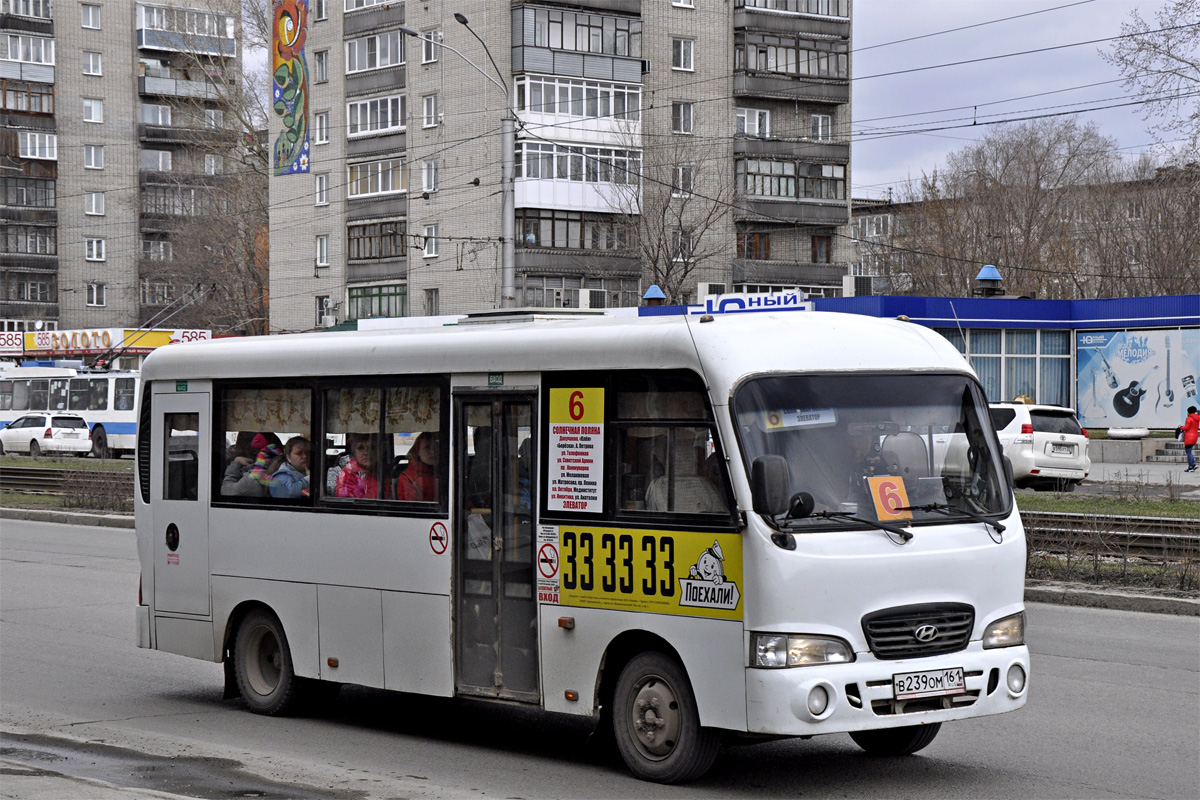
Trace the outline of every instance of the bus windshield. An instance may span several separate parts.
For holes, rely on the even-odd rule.
[[[774,521],[794,531],[846,525],[848,517],[891,522],[929,522],[1005,514],[1012,505],[996,440],[984,422],[989,414],[985,398],[975,382],[962,375],[855,375],[766,376],[745,382],[734,394],[734,410],[747,468],[761,455],[782,456],[788,464],[793,509]]]

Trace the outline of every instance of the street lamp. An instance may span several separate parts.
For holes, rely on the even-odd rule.
[[[454,18],[468,30],[479,41],[501,80],[497,80],[458,50],[441,42],[429,40],[432,44],[454,53],[501,90],[504,94],[505,108],[501,122],[502,210],[501,238],[502,242],[501,263],[502,271],[501,308],[515,308],[515,210],[514,179],[516,118],[512,108],[509,89],[502,81],[503,77],[486,44],[469,26],[467,18],[460,13],[455,13]],[[422,39],[421,33],[412,27],[400,26],[399,31],[418,40]]]

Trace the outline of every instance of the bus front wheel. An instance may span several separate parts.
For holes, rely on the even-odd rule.
[[[912,754],[928,746],[939,732],[942,723],[933,723],[924,725],[909,726],[887,729],[850,732],[850,736],[857,745],[869,754],[875,756],[900,756]]]
[[[239,626],[234,652],[235,668],[239,690],[251,712],[267,715],[285,714],[295,703],[297,692],[297,680],[294,674],[287,639],[281,624],[274,614],[260,608],[247,614]]]
[[[639,778],[662,783],[680,783],[699,778],[709,769],[718,754],[720,739],[717,731],[701,727],[696,700],[685,672],[675,660],[660,652],[646,652],[635,657],[623,669],[615,687],[612,718],[615,739],[622,757],[629,769]]]

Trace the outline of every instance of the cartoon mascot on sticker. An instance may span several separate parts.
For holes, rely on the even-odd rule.
[[[722,585],[725,580],[723,565],[724,557],[719,543],[714,540],[714,544],[700,555],[696,563],[689,568],[689,579],[707,580],[715,585]]]

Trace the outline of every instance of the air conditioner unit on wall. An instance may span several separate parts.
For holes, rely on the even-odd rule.
[[[582,309],[603,309],[607,307],[607,295],[605,291],[601,289],[584,289],[579,291],[579,307]]]
[[[320,319],[320,327],[327,328],[333,327],[337,324],[337,320],[336,316],[325,314]]]
[[[713,282],[699,282],[697,285],[697,293],[696,298],[698,302],[708,295],[718,295],[725,294],[727,290],[726,284]]]
[[[871,296],[877,294],[879,288],[881,283],[880,279],[870,276],[856,276],[848,275],[843,277],[843,297],[864,296]]]

